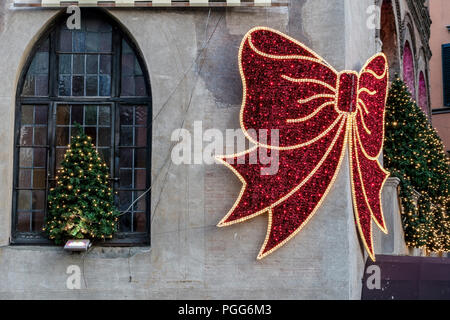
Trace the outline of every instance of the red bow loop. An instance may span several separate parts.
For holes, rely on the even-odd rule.
[[[256,29],[247,34],[242,43],[239,57],[244,90],[244,94],[241,113],[241,125],[248,138],[255,143],[269,148],[274,147],[284,149],[301,147],[315,139],[326,129],[337,125],[337,119],[339,115],[334,108],[337,76],[335,71],[320,57],[300,43],[273,30],[261,29]],[[260,138],[261,129],[270,134],[274,129],[278,130],[279,138],[278,147],[267,142]],[[314,119],[315,115],[323,119],[322,127],[317,127]]]

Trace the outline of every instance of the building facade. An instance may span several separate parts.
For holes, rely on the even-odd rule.
[[[154,299],[175,298],[360,299],[361,281],[366,257],[358,239],[353,216],[347,157],[329,194],[318,212],[301,233],[280,250],[260,262],[255,259],[266,230],[267,218],[264,214],[244,224],[219,229],[215,226],[232,205],[242,185],[225,167],[194,160],[203,152],[194,148],[192,164],[175,164],[172,160],[174,133],[184,129],[194,137],[200,124],[200,136],[208,129],[238,129],[242,90],[237,57],[241,38],[254,26],[266,26],[279,30],[304,43],[322,56],[338,70],[359,70],[371,56],[382,50],[388,57],[392,75],[397,73],[404,77],[425,112],[430,114],[428,62],[432,54],[428,45],[430,21],[425,1],[407,0],[298,0],[265,2],[263,7],[247,0],[240,6],[226,7],[226,1],[205,2],[192,7],[183,1],[161,8],[147,6],[148,2],[125,4],[131,7],[81,8],[81,29],[70,30],[67,24],[70,14],[55,1],[45,8],[42,1],[8,0],[0,3],[0,51],[4,61],[0,66],[0,106],[3,112],[0,122],[0,177],[0,298],[131,298]],[[64,153],[75,122],[81,123],[94,139],[97,148],[111,169],[111,182],[117,192],[116,203],[122,211],[139,198],[138,203],[121,219],[119,233],[112,241],[101,243],[85,254],[69,254],[46,239],[42,232],[46,209],[46,194],[54,181],[59,162]],[[402,234],[396,196],[396,182],[390,182],[384,189],[383,204],[392,230],[387,241],[377,235],[376,253],[396,254],[405,253],[397,240]],[[74,268],[82,271],[80,288],[68,288],[67,280]]]
[[[430,2],[430,11],[432,20],[430,45],[434,54],[430,61],[431,79],[431,102],[433,113],[433,125],[437,130],[445,146],[447,151],[450,151],[450,112],[450,58],[450,4],[448,1],[439,0]]]
[[[429,118],[431,114],[430,103],[429,64],[432,54],[429,43],[431,18],[428,9],[429,1],[416,0],[400,1],[378,1],[381,5],[381,17],[380,34],[379,38],[382,49],[387,55],[390,61],[391,78],[398,74],[406,82],[413,98]]]

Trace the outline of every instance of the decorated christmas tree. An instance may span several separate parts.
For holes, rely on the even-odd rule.
[[[404,82],[397,78],[392,84],[386,105],[386,126],[384,156],[384,166],[390,171],[392,176],[400,177],[400,195],[403,211],[402,217],[405,233],[405,239],[408,246],[415,247],[423,247],[436,252],[450,251],[450,220],[448,214],[449,209],[450,185],[449,162],[444,150],[442,142],[436,132],[430,124],[426,116],[413,100]]]
[[[111,238],[116,230],[119,212],[114,206],[114,197],[112,189],[109,185],[109,169],[96,150],[90,137],[85,134],[81,126],[76,123],[75,128],[77,134],[71,137],[71,143],[57,172],[55,188],[50,189],[48,200],[48,213],[44,229],[50,238],[59,244],[69,239],[80,239],[103,240],[107,238]]]

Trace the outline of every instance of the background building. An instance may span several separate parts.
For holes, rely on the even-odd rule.
[[[450,151],[450,2],[443,0],[432,0],[430,3],[430,11],[432,20],[430,44],[433,54],[430,64],[431,76],[431,103],[433,111],[433,126],[437,129],[440,136],[442,138],[447,151]]]
[[[40,0],[7,0],[0,3],[0,75],[0,145],[0,294],[0,298],[247,298],[360,299],[361,281],[366,258],[359,242],[353,216],[347,156],[334,185],[321,208],[299,235],[284,247],[262,261],[255,260],[267,226],[267,216],[262,215],[244,224],[218,229],[216,224],[232,205],[242,185],[225,167],[214,165],[174,165],[170,159],[173,132],[181,127],[193,132],[194,121],[202,121],[203,128],[238,129],[242,89],[237,62],[238,47],[247,30],[259,25],[275,28],[301,41],[317,52],[338,70],[359,70],[372,55],[381,50],[388,55],[392,77],[396,72],[404,77],[425,112],[430,113],[429,94],[430,20],[425,1],[401,0],[300,0],[267,2],[268,6],[254,6],[254,1],[245,1],[243,6],[226,8],[224,0],[193,7],[182,1],[173,2],[187,7],[144,8],[149,2],[131,3],[132,8],[82,9],[85,24],[79,32],[65,28],[66,14],[57,1],[42,10]],[[114,186],[119,193],[117,202],[122,209],[151,185],[151,191],[135,209],[132,217],[121,220],[121,232],[115,241],[96,247],[86,255],[70,255],[47,241],[40,232],[46,210],[45,195],[54,178],[54,173],[75,119],[83,123],[96,138],[96,142],[111,167]],[[405,254],[396,195],[396,181],[390,181],[384,189],[383,202],[390,232],[388,237],[377,236],[376,253]],[[82,269],[83,277],[80,290],[69,290],[66,285],[68,267],[75,265]]]

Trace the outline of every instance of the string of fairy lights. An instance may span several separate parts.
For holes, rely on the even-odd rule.
[[[386,106],[386,128],[384,152],[384,165],[390,172],[401,180],[399,194],[402,206],[402,218],[405,234],[406,244],[411,247],[424,248],[430,251],[439,252],[445,252],[450,251],[450,219],[448,214],[450,202],[450,187],[449,160],[446,154],[441,140],[423,112],[412,98],[405,83],[398,78],[392,83]]]

